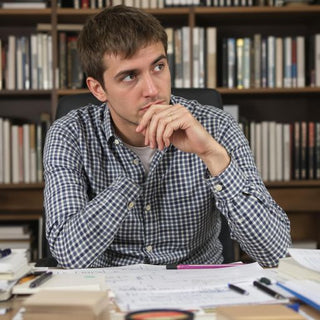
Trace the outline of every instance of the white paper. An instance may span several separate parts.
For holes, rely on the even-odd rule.
[[[116,303],[122,311],[131,311],[149,308],[162,308],[199,309],[223,305],[277,303],[284,303],[288,300],[278,300],[262,292],[252,285],[253,281],[265,276],[265,270],[256,263],[239,265],[235,267],[214,269],[180,270],[167,270],[165,266],[146,265],[142,264],[119,267],[101,268],[90,269],[52,270],[56,274],[101,274],[105,275],[106,286],[111,290],[114,295]],[[229,283],[237,284],[249,292],[249,295],[242,295],[229,289],[227,285]]]
[[[279,284],[290,290],[291,290],[299,295],[298,297],[302,299],[303,301],[302,297],[303,297],[308,300],[314,304],[313,306],[320,310],[320,285],[318,282],[310,280],[291,280],[289,281],[284,282],[286,283]],[[308,302],[305,299],[304,302]]]
[[[320,272],[320,250],[318,249],[299,249],[289,248],[289,253],[293,259],[305,267],[306,267],[315,271]]]

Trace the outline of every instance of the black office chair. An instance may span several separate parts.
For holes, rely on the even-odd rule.
[[[196,100],[202,104],[211,105],[216,107],[222,109],[222,100],[220,95],[215,89],[199,88],[172,88],[172,94],[192,100]],[[91,103],[100,105],[102,103],[94,97],[91,93],[82,93],[80,94],[64,96],[59,100],[56,115],[56,120],[67,114],[70,111],[84,106]],[[234,261],[235,256],[234,247],[234,243],[230,237],[230,230],[226,219],[221,213],[222,224],[219,238],[223,246],[223,251],[224,263],[229,263]],[[37,263],[39,265],[47,265],[54,266],[56,263],[50,252],[49,246],[45,234],[45,213],[43,219],[44,224],[43,233],[44,236],[42,240],[43,248],[43,257],[46,257]]]

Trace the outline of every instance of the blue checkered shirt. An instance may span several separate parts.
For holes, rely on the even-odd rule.
[[[146,176],[143,166],[135,153],[128,149],[114,132],[109,111],[105,104],[99,106],[91,105],[72,111],[52,125],[47,135],[44,156],[45,184],[45,209],[47,217],[46,233],[52,253],[62,267],[73,268],[116,266],[139,263],[162,264],[178,263],[193,264],[222,263],[222,246],[218,238],[221,225],[220,212],[227,218],[232,236],[250,256],[264,266],[275,266],[280,257],[284,256],[290,243],[290,224],[285,213],[270,196],[259,176],[247,141],[237,124],[230,115],[219,109],[172,95],[170,102],[183,104],[227,151],[231,157],[230,165],[219,176],[211,177],[205,165],[196,154],[182,152],[172,145],[163,151],[156,151],[150,166],[150,173]]]

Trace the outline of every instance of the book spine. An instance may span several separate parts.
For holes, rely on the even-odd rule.
[[[217,86],[217,56],[216,58],[217,52],[217,29],[214,27],[209,27],[206,29],[207,37],[206,36],[207,44],[207,63],[206,61],[207,69],[206,67],[207,73],[207,87],[210,88],[216,88]],[[225,56],[223,64],[226,65]],[[224,83],[223,86],[227,87],[227,83]],[[227,73],[226,76],[227,78]]]

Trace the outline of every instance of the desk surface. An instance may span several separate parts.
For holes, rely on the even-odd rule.
[[[0,302],[0,308],[10,308],[10,311],[9,311],[4,315],[0,317],[1,319],[6,320],[10,320],[13,318],[20,308],[24,300],[27,296],[13,296],[12,298],[7,301]],[[315,320],[320,320],[320,311],[318,311],[314,309],[307,305],[301,305],[301,310],[307,313],[307,315],[311,317]],[[112,316],[111,319],[112,320]]]

